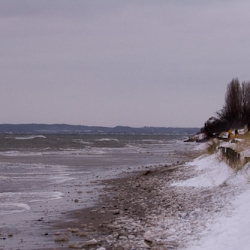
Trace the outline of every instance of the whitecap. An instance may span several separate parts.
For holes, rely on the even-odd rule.
[[[1,203],[0,206],[0,215],[6,215],[11,214],[18,213],[26,211],[29,211],[30,210],[30,206],[24,203]]]
[[[119,140],[118,139],[110,138],[103,138],[99,139],[96,139],[96,141],[114,141],[119,142]]]
[[[37,138],[41,138],[45,139],[46,137],[42,135],[34,135],[32,136],[27,136],[19,137],[15,137],[16,140],[28,140]]]

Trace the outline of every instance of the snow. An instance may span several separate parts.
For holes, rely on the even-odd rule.
[[[185,181],[181,182],[174,183],[173,185],[178,186],[185,186],[202,187],[217,186],[221,184],[225,181],[230,177],[234,175],[234,171],[230,168],[228,166],[224,161],[220,161],[217,154],[213,154],[213,155],[206,156],[202,156],[196,159],[191,163],[187,163],[186,165],[194,165],[196,168],[197,172],[197,176],[194,177]]]
[[[193,151],[199,151],[197,150],[204,151],[207,149],[207,143],[197,143],[196,146],[193,147]]]
[[[165,168],[166,174],[152,176],[151,178],[140,180],[139,184],[145,187],[157,186],[157,191],[154,199],[152,199],[152,209],[145,210],[144,218],[122,216],[117,218],[110,226],[115,229],[121,229],[125,232],[128,232],[128,236],[124,236],[116,237],[120,234],[116,232],[108,236],[108,243],[120,246],[124,249],[152,249],[163,250],[167,249],[198,250],[212,250],[217,249],[221,250],[250,249],[250,214],[249,210],[250,204],[250,162],[246,164],[241,170],[237,171],[228,166],[221,156],[219,150],[215,154],[205,154],[188,163],[175,166],[174,170]],[[139,204],[143,208],[147,208],[146,196],[138,199],[130,201],[135,204]],[[206,144],[202,144],[200,153],[204,152],[203,149]]]
[[[202,239],[200,241],[196,246],[192,245],[187,249],[197,250],[201,249],[210,250],[218,249],[223,250],[236,250],[234,249],[248,250],[250,247],[250,225],[249,227],[250,217],[249,209],[250,201],[250,190],[246,190],[246,191],[237,197],[237,199],[233,202],[234,210],[233,214],[229,218],[225,216],[218,219],[209,229],[210,233]]]
[[[192,162],[185,165],[188,166],[193,166],[197,172],[196,176],[181,182],[172,183],[173,186],[186,187],[193,187],[197,188],[206,187],[214,187],[223,184],[227,185],[228,192],[231,190],[238,190],[232,200],[230,207],[230,212],[227,211],[227,207],[219,216],[214,214],[214,218],[206,219],[208,220],[203,222],[206,224],[206,229],[202,232],[201,237],[197,240],[192,239],[188,244],[187,250],[201,250],[199,249],[208,250],[216,249],[225,250],[232,250],[239,249],[243,250],[250,249],[250,215],[249,211],[250,203],[250,163],[246,164],[240,171],[235,172],[224,162],[219,160],[218,154],[214,154],[197,158]]]

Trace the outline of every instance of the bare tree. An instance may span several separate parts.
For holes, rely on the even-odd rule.
[[[237,127],[242,125],[242,91],[241,86],[238,79],[234,79],[228,84],[227,89],[227,91],[225,97],[225,102],[224,106],[221,110],[217,112],[217,115],[220,120],[224,122],[227,122],[230,127]]]
[[[243,82],[242,85],[241,90],[242,88],[242,121],[244,124],[248,124],[250,120],[250,82]]]
[[[216,112],[217,116],[209,119],[205,124],[205,126],[200,130],[204,131],[208,131],[212,134],[216,134],[231,128],[239,128],[247,124],[250,124],[250,81],[240,84],[239,80],[235,77],[227,86],[227,90],[225,96],[225,103],[222,109]]]

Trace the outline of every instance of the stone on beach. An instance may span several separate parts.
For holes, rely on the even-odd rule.
[[[113,215],[119,215],[120,214],[120,210],[117,209],[112,211]]]
[[[69,241],[69,240],[68,236],[58,236],[54,238],[54,241],[57,242],[65,242]]]
[[[86,232],[80,232],[77,234],[81,237],[85,237],[88,236],[88,233]]]
[[[79,232],[79,228],[68,228],[67,231],[69,231],[73,233],[78,233]]]
[[[92,239],[90,240],[85,242],[84,245],[85,246],[93,246],[98,244],[98,241],[96,239]]]
[[[81,245],[78,243],[71,243],[67,246],[70,248],[74,249],[78,249],[82,248],[82,243]]]
[[[153,236],[151,231],[149,229],[146,233],[145,231],[144,238],[144,240],[147,242],[152,243],[153,241],[154,236]]]

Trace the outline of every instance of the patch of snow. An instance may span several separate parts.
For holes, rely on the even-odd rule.
[[[192,149],[194,150],[198,150],[202,151],[206,150],[207,146],[208,146],[207,143],[203,142],[205,143],[197,143],[197,145]]]
[[[213,155],[199,157],[192,162],[185,165],[187,165],[187,166],[191,165],[195,166],[195,167],[197,171],[197,176],[187,180],[173,183],[172,185],[177,186],[201,187],[206,187],[217,186],[221,184],[227,180],[229,178],[234,175],[234,171],[230,168],[228,166],[225,162],[221,161],[218,160],[218,156],[217,154],[213,154]]]
[[[250,149],[248,148],[246,148],[246,149],[241,152],[240,151],[241,157],[250,157]]]
[[[220,218],[208,228],[210,232],[198,242],[194,242],[186,249],[191,250],[201,250],[199,249],[208,250],[212,250],[216,249],[225,250],[236,250],[234,249],[248,250],[250,247],[250,228],[249,224],[250,218],[249,208],[250,204],[250,190],[246,190],[245,192],[238,196],[236,200],[233,202],[234,210],[231,217],[224,216]]]
[[[229,194],[231,190],[241,190],[240,194],[236,194],[230,206],[232,211],[230,213],[226,210],[219,215],[221,216],[213,215],[212,220],[203,221],[207,228],[202,233],[200,239],[193,240],[189,241],[188,246],[185,250],[201,250],[199,249],[208,250],[216,249],[225,250],[233,250],[237,249],[246,250],[250,249],[250,225],[249,227],[250,215],[249,211],[250,203],[250,163],[247,163],[241,170],[236,173],[228,167],[226,163],[220,162],[215,153],[214,155],[196,158],[193,162],[185,165],[193,165],[198,172],[197,176],[182,182],[173,183],[176,186],[192,186],[197,188],[202,187],[206,187],[218,185],[225,183]]]
[[[176,169],[172,174],[173,179],[165,179],[168,175],[164,175],[150,178],[145,180],[150,187],[157,181],[158,187],[158,194],[153,205],[156,205],[150,214],[145,213],[146,220],[135,220],[126,216],[118,218],[115,223],[112,224],[113,228],[125,228],[130,234],[126,237],[119,237],[115,234],[109,239],[115,242],[120,241],[121,246],[125,249],[166,249],[209,250],[220,249],[218,250],[250,249],[250,225],[249,227],[250,215],[249,211],[250,203],[250,163],[247,163],[240,171],[236,172],[223,161],[220,161],[219,152],[216,154],[200,156],[193,161],[185,164]],[[141,206],[147,207],[147,203],[142,199]],[[173,183],[172,180],[179,180]],[[136,235],[132,234],[136,231]]]
[[[227,184],[241,186],[245,185],[249,185],[250,183],[250,163],[247,163],[242,169],[235,173],[235,175],[234,175],[226,181]]]
[[[233,143],[230,141],[226,142],[221,142],[220,145],[222,147],[232,148],[232,149],[236,150],[237,146],[237,144],[235,143]]]

